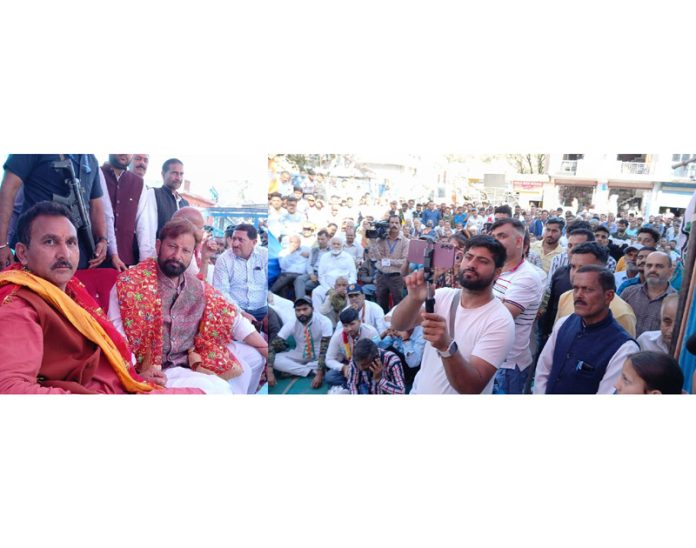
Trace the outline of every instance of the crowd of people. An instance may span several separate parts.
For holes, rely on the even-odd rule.
[[[0,393],[161,393],[252,394],[263,390],[268,349],[265,325],[267,305],[267,250],[258,244],[258,232],[254,224],[244,223],[228,227],[223,243],[215,239],[200,210],[191,206],[178,191],[184,180],[184,162],[173,157],[162,164],[162,187],[149,188],[143,183],[150,159],[146,154],[112,154],[100,167],[94,155],[12,155],[6,159],[0,195],[0,332],[15,334],[5,345],[5,358],[0,369]]]
[[[330,393],[445,393],[542,394],[681,393],[685,377],[670,348],[684,266],[680,244],[682,218],[670,212],[645,217],[640,211],[601,212],[590,207],[545,209],[541,207],[453,200],[438,203],[423,196],[405,199],[390,192],[366,193],[364,182],[317,177],[311,170],[293,175],[288,169],[277,174],[270,185],[268,231],[278,244],[269,280],[269,354],[267,373],[272,393],[279,376],[311,377],[313,389],[328,385]]]

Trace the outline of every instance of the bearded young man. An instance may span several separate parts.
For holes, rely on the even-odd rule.
[[[117,328],[126,336],[140,366],[148,361],[161,367],[163,371],[186,377],[190,371],[216,375],[229,382],[235,393],[255,393],[262,376],[264,359],[268,354],[267,344],[235,304],[228,302],[220,292],[187,271],[200,239],[200,233],[193,224],[185,219],[175,219],[164,225],[156,245],[157,259],[149,259],[120,274],[110,297],[109,317]]]
[[[462,290],[443,288],[436,290],[434,313],[424,312],[427,289],[423,271],[419,270],[404,279],[409,294],[399,303],[392,315],[391,327],[402,332],[421,324],[426,342],[420,370],[415,379],[411,394],[492,393],[495,374],[510,352],[515,336],[515,328],[512,316],[503,303],[493,295],[493,286],[506,261],[506,250],[502,244],[490,236],[475,236],[465,243],[459,278]]]
[[[312,387],[316,389],[321,387],[326,369],[326,356],[330,340],[333,333],[333,327],[329,319],[313,310],[312,300],[307,297],[300,297],[294,302],[295,321],[285,323],[271,343],[267,368],[268,382],[271,387],[276,384],[274,369],[288,374],[305,377],[314,372]],[[294,349],[290,349],[288,343],[290,336],[294,338],[296,345]]]

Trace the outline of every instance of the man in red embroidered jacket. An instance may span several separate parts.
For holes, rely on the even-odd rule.
[[[197,384],[178,383],[176,387],[163,388],[164,380],[162,374],[145,364],[138,373],[134,370],[131,353],[125,341],[74,274],[79,261],[78,237],[69,212],[64,206],[55,202],[43,201],[34,205],[19,218],[16,253],[20,262],[0,273],[0,332],[6,336],[0,368],[0,394],[76,394],[173,393],[230,393],[229,385],[217,377],[199,374]]]
[[[227,380],[235,393],[256,393],[268,351],[267,343],[235,306],[229,302],[213,287],[187,272],[196,247],[200,242],[200,234],[194,225],[185,219],[173,219],[164,226],[156,243],[157,259],[149,259],[120,274],[110,298],[109,318],[126,337],[139,364],[149,362],[160,365],[168,377],[186,378],[191,371],[215,374]]]

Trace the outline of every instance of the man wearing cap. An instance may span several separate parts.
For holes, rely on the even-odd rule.
[[[622,256],[624,267],[623,271],[618,269],[618,264],[614,275],[618,294],[620,293],[620,289],[623,283],[628,280],[637,277],[639,273],[636,264],[636,257],[639,249],[643,247],[638,244],[632,244],[624,247],[622,251],[623,255]]]
[[[371,326],[361,322],[357,311],[352,308],[346,308],[339,316],[342,326],[336,330],[330,340],[326,357],[326,365],[328,369],[326,376],[327,383],[332,386],[345,386],[348,378],[354,345],[359,339],[370,339],[377,344],[380,340],[378,332]]]
[[[640,227],[642,228],[637,229],[636,238],[636,244],[645,247],[656,248],[660,240],[660,235],[655,229]],[[625,259],[622,256],[617,265],[616,270],[623,270],[625,267],[624,263]]]
[[[635,271],[637,273],[623,281],[617,290],[617,294],[621,295],[626,288],[645,283],[644,269],[646,260],[649,254],[658,250],[654,247],[644,246],[640,244],[634,244],[626,249],[636,249],[634,264],[631,268],[631,272]]]
[[[314,289],[312,293],[312,298],[315,310],[319,310],[326,297],[327,292],[334,286],[336,279],[340,276],[344,276],[348,278],[349,283],[355,283],[357,279],[357,270],[353,257],[347,253],[343,251],[343,242],[341,238],[335,236],[329,241],[330,252],[323,255],[319,261],[318,272],[318,276],[319,286]]]
[[[305,221],[302,226],[302,233],[300,234],[301,246],[303,247],[310,248],[316,243],[315,226],[310,221]]]
[[[388,329],[384,319],[385,315],[383,310],[377,303],[366,300],[363,289],[360,285],[353,283],[347,287],[348,307],[355,309],[358,312],[361,322],[373,326],[382,339],[385,336]]]
[[[285,323],[275,338],[270,342],[267,369],[268,382],[271,387],[277,384],[273,369],[289,374],[305,377],[314,372],[312,387],[319,388],[323,382],[326,365],[327,350],[333,331],[331,321],[323,315],[314,312],[311,300],[307,297],[300,297],[294,302],[295,321]],[[292,336],[295,340],[295,349],[290,349],[287,341]]]

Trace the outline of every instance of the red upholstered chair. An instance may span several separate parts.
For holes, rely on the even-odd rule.
[[[88,291],[99,304],[102,308],[108,315],[109,300],[110,292],[115,283],[117,277],[119,273],[117,270],[110,268],[97,268],[95,269],[87,269],[77,270],[75,275],[85,286]]]

